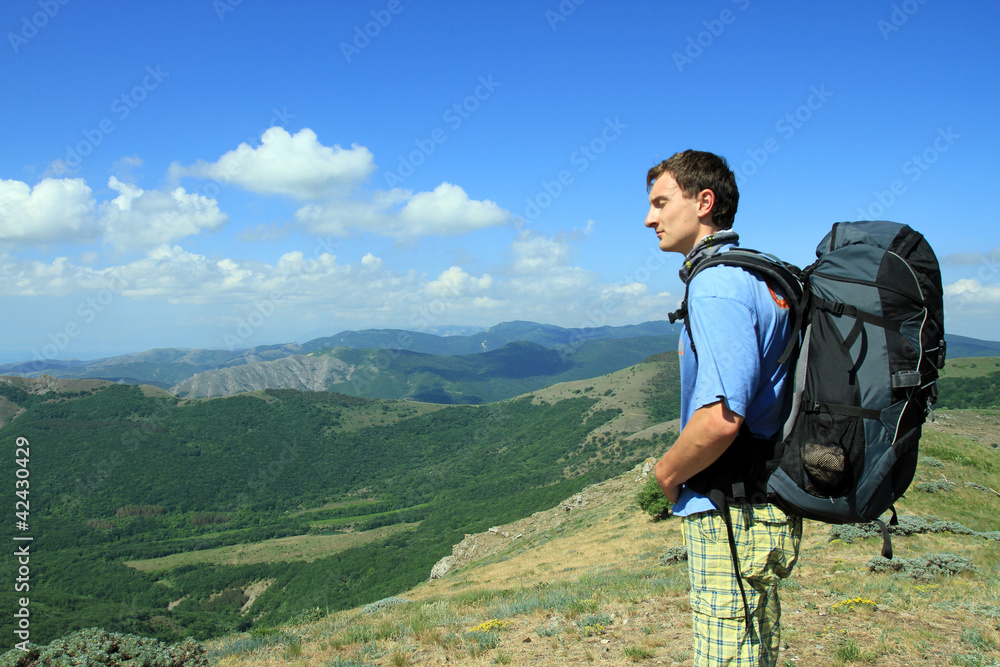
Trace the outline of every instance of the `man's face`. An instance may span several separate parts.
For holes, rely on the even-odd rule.
[[[687,255],[703,234],[704,230],[699,223],[699,198],[686,198],[671,174],[665,172],[656,179],[649,193],[650,208],[644,225],[656,231],[660,249],[666,252],[676,252]]]

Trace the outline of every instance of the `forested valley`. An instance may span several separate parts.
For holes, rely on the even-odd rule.
[[[4,413],[23,410],[2,428],[11,450],[2,467],[8,488],[14,489],[13,447],[17,437],[28,441],[30,494],[31,572],[29,582],[32,641],[40,644],[77,629],[95,626],[173,641],[185,636],[202,639],[253,626],[267,627],[313,611],[349,608],[395,593],[427,578],[433,564],[466,535],[551,507],[587,485],[614,476],[669,444],[664,437],[636,438],[604,428],[623,411],[600,406],[615,390],[578,389],[558,401],[535,400],[530,396],[479,406],[451,406],[352,397],[335,393],[271,390],[216,399],[185,401],[153,388],[114,384],[77,391],[32,393],[14,383],[0,383]],[[653,380],[669,393],[676,382],[676,361],[665,355]],[[0,607],[4,627],[13,623],[16,596],[3,596]],[[16,577],[16,559],[4,560],[5,581]],[[14,522],[5,522],[9,545]],[[648,386],[643,396],[663,393]],[[255,583],[261,593],[250,599]]]

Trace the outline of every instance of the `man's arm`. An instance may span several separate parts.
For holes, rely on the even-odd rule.
[[[655,476],[662,490],[670,501],[676,503],[679,497],[681,484],[716,461],[734,440],[738,433],[744,418],[729,409],[722,400],[700,408],[693,413],[673,446],[666,453],[655,466]]]

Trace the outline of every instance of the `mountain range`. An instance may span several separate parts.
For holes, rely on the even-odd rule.
[[[626,326],[571,329],[531,322],[515,321],[460,335],[442,335],[393,329],[374,329],[344,332],[303,342],[258,346],[244,350],[184,349],[166,348],[90,361],[40,360],[0,365],[0,375],[31,377],[94,378],[129,384],[149,384],[186,398],[202,398],[268,389],[291,389],[330,391],[369,398],[404,399],[448,404],[489,402],[509,398],[558,382],[595,377],[630,366],[651,355],[676,349],[680,326],[658,321]],[[949,358],[1000,355],[1000,343],[953,335],[947,336]]]
[[[334,391],[364,397],[420,400],[442,403],[477,403],[508,398],[558,382],[599,376],[634,364],[653,354],[675,348],[679,328],[663,321],[618,327],[571,329],[517,320],[465,335],[439,335],[393,329],[348,331],[306,342],[258,346],[244,350],[192,350],[168,348],[89,361],[41,360],[0,365],[0,375],[34,377],[44,374],[64,378],[86,378],[155,386],[189,398],[229,395],[252,390],[285,388]]]

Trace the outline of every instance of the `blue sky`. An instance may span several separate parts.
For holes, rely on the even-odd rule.
[[[988,193],[996,191],[1000,52],[995,36],[1000,10],[995,3],[923,0],[816,3],[717,0],[702,3],[561,1],[507,2],[182,0],[158,3],[10,0],[0,5],[0,133],[0,309],[0,361],[100,357],[161,347],[237,348],[309,339],[347,329],[398,327],[422,332],[527,319],[573,328],[664,319],[682,295],[677,256],[658,253],[655,235],[642,224],[648,207],[643,178],[648,167],[687,147],[727,156],[739,179],[741,199],[735,227],[744,243],[805,266],[832,222],[864,218],[904,221],[926,235],[942,261],[949,332],[1000,340],[1000,219]]]

